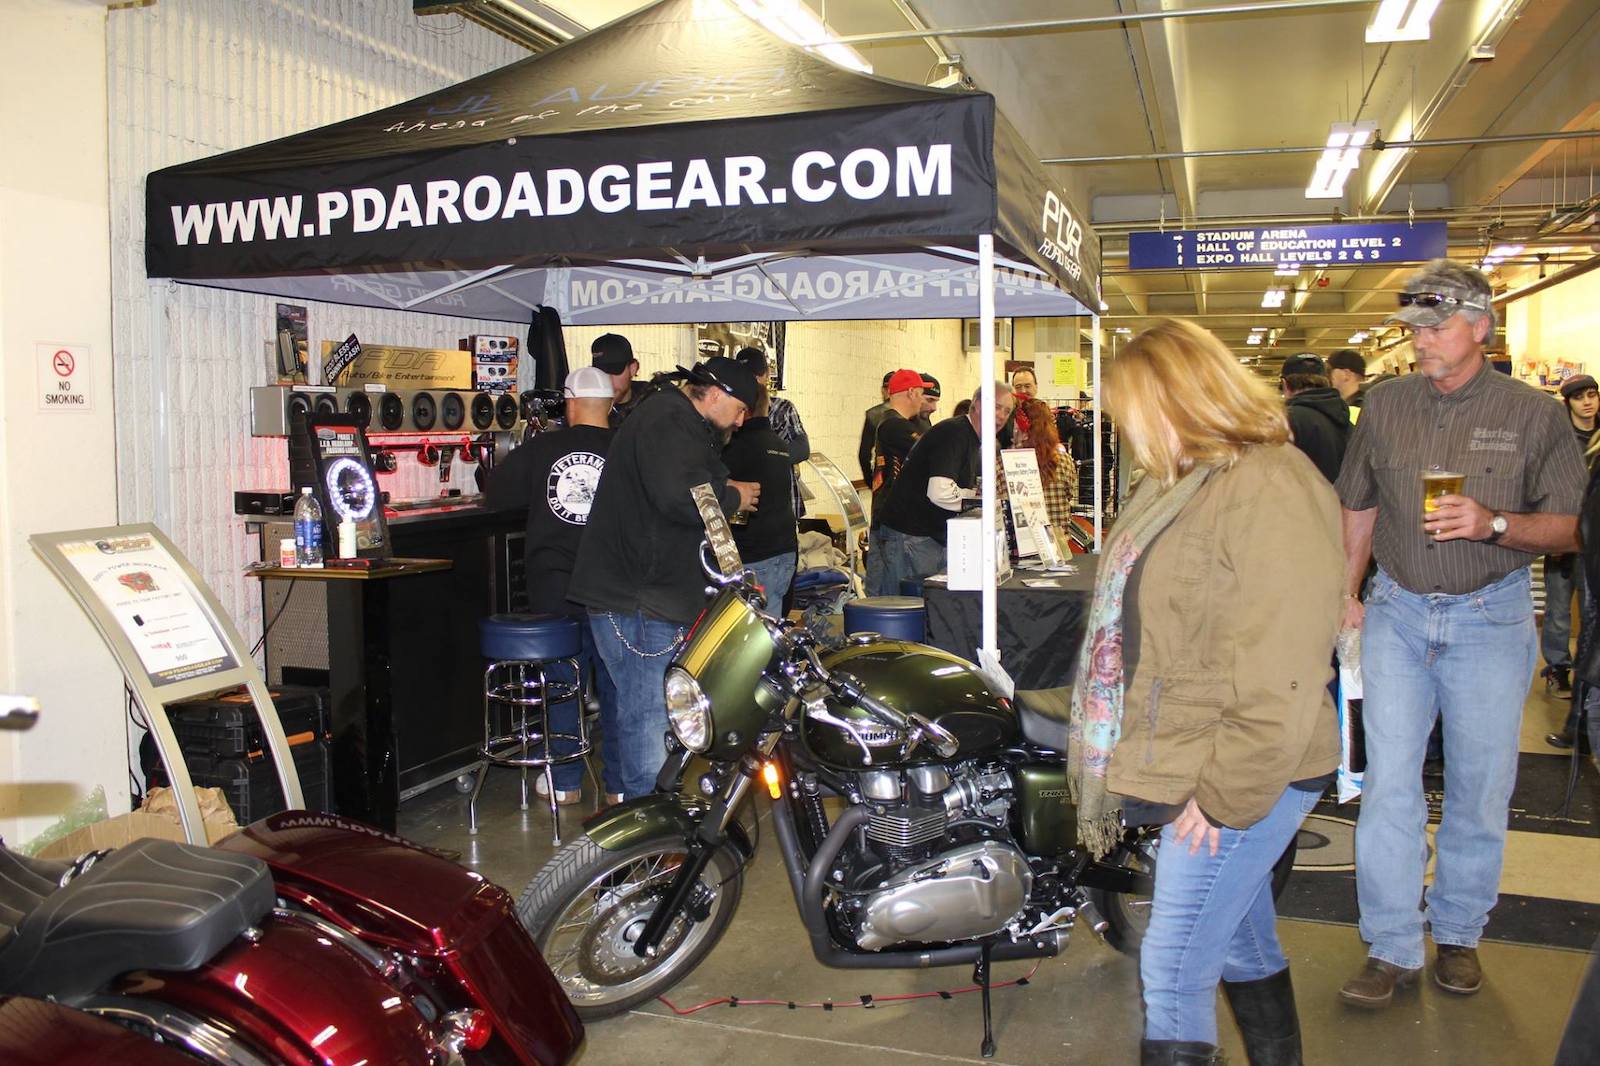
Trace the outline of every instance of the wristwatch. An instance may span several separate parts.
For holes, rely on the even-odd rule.
[[[1485,543],[1496,543],[1508,531],[1509,525],[1506,516],[1499,512],[1493,512],[1490,523],[1491,534],[1485,539]]]

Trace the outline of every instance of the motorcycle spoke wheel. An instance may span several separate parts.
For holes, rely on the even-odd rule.
[[[1153,897],[1144,893],[1125,893],[1093,890],[1090,895],[1108,924],[1104,934],[1107,942],[1125,954],[1136,955],[1150,922]],[[1160,841],[1159,833],[1149,833],[1132,842],[1125,842],[1118,851],[1118,864],[1143,874],[1153,881]]]
[[[736,858],[726,851],[717,852],[701,878],[700,890],[706,918],[696,922],[681,914],[668,929],[653,957],[640,957],[633,949],[658,904],[667,894],[684,857],[682,841],[659,841],[619,852],[606,851],[583,836],[558,852],[523,892],[517,911],[581,1017],[605,1017],[657,996],[690,972],[718,941],[731,920],[741,892],[741,876]]]

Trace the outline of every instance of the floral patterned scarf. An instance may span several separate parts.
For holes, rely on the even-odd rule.
[[[1194,497],[1215,468],[1201,464],[1167,488],[1146,477],[1118,519],[1098,569],[1093,600],[1076,671],[1069,728],[1068,778],[1072,800],[1076,805],[1079,838],[1097,859],[1110,851],[1122,839],[1121,811],[1106,787],[1107,768],[1120,735],[1124,706],[1123,634],[1122,625],[1124,591],[1138,558]]]

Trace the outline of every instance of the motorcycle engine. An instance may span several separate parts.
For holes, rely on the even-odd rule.
[[[857,775],[862,798],[874,810],[865,829],[866,846],[841,858],[846,891],[838,913],[853,929],[859,947],[874,951],[901,944],[961,941],[999,932],[1020,915],[1032,889],[1033,874],[1026,856],[1015,844],[1006,828],[1012,793],[1011,775],[1002,768],[961,767],[954,778],[944,766],[926,766],[900,771],[871,771]]]

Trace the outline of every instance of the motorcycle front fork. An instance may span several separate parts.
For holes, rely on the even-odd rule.
[[[662,940],[678,915],[689,908],[692,918],[697,910],[695,896],[701,877],[712,858],[727,840],[727,830],[760,767],[760,761],[753,755],[748,754],[736,765],[689,840],[686,854],[663,900],[653,911],[633,949],[638,957],[654,957]],[[657,780],[658,791],[665,786],[677,792],[688,763],[688,752],[672,753]]]

